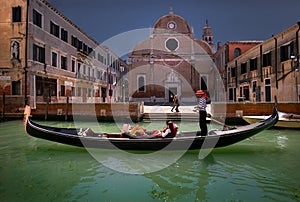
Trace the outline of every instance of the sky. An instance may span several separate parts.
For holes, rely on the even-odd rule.
[[[199,0],[48,0],[55,8],[62,12],[65,16],[82,29],[90,36],[98,42],[101,43],[119,34],[133,30],[153,27],[157,20],[161,17],[169,13],[170,5],[172,5],[174,14],[180,15],[194,28],[195,38],[201,38],[202,31],[207,19],[209,26],[213,27],[214,41],[215,45],[219,42],[225,43],[228,41],[253,40],[268,40],[272,35],[276,35],[300,21],[300,0]]]

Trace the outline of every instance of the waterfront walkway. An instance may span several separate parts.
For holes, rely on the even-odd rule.
[[[175,120],[181,120],[181,119],[193,121],[198,121],[198,113],[197,113],[193,111],[194,107],[195,106],[180,106],[179,108],[179,112],[175,112],[175,110],[172,111],[174,112],[171,112],[172,106],[158,106],[160,105],[149,106],[145,105],[144,108],[143,120],[164,120],[168,119]]]
[[[145,105],[144,108],[144,113],[161,113],[165,114],[169,113],[172,114],[176,114],[175,110],[172,110],[175,112],[171,112],[172,106],[158,106],[160,105],[149,106]],[[196,114],[197,113],[193,112],[194,106],[181,106],[180,105],[178,114],[184,114],[188,113],[192,114]]]

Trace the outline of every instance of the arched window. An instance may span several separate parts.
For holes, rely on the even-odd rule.
[[[234,51],[234,56],[237,57],[241,55],[241,49],[239,48],[235,48]]]
[[[145,76],[144,75],[140,75],[139,77],[138,75],[138,91],[143,92],[145,92]]]

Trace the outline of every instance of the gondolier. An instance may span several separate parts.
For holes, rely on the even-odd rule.
[[[206,136],[207,134],[206,115],[207,117],[206,106],[206,100],[204,96],[205,92],[201,90],[198,90],[196,93],[196,95],[198,99],[199,118],[199,124],[201,131],[201,136]]]

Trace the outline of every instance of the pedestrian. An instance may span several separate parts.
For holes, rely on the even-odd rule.
[[[177,93],[173,98],[173,106],[171,110],[172,113],[175,108],[176,113],[177,112],[179,112],[179,101]]]
[[[207,115],[206,108],[206,100],[204,96],[205,92],[201,90],[198,90],[196,93],[196,95],[198,99],[199,118],[199,124],[201,131],[201,136],[206,136],[207,134],[207,130],[206,119]]]

